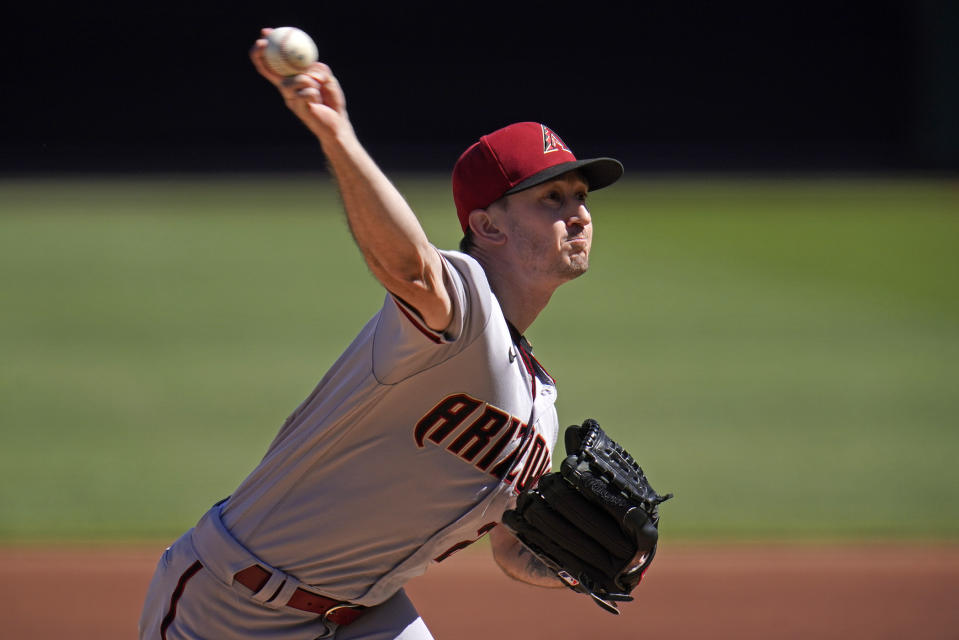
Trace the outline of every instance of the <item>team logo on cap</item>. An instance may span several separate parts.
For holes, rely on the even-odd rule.
[[[565,151],[569,153],[573,153],[565,144],[557,134],[544,125],[541,125],[544,142],[544,154],[556,151]]]

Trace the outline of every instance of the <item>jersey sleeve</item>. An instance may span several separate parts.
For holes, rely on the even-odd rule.
[[[428,327],[415,310],[398,297],[388,294],[377,317],[373,340],[373,373],[381,383],[392,384],[445,361],[459,353],[482,333],[489,321],[494,300],[484,270],[473,258],[458,252],[439,251],[444,269],[444,280],[450,295],[452,307],[452,320],[445,330],[437,331]]]

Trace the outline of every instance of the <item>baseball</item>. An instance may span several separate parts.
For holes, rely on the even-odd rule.
[[[295,27],[286,26],[276,28],[267,36],[268,44],[265,50],[264,59],[269,68],[278,74],[285,76],[292,76],[302,72],[318,60],[318,52],[315,43],[307,33]]]

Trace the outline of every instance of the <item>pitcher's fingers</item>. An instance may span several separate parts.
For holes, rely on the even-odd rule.
[[[345,114],[346,102],[345,94],[336,77],[331,74],[328,81],[322,84],[323,100],[325,104],[341,114]]]
[[[297,97],[310,103],[318,104],[322,104],[322,96],[320,90],[314,87],[307,87],[297,90],[296,93]]]
[[[319,88],[324,81],[310,73],[300,73],[293,76],[285,77],[282,82],[284,88],[293,89],[300,89],[306,87],[314,87]]]
[[[281,93],[287,101],[296,97],[302,91],[306,89],[314,89],[319,96],[322,86],[318,80],[306,74],[296,74],[298,75],[283,78],[279,87]]]
[[[271,69],[266,63],[264,53],[268,44],[267,39],[257,39],[249,53],[252,62],[257,71],[274,85],[279,87],[285,78]]]
[[[321,62],[314,62],[310,67],[302,72],[303,75],[307,75],[314,79],[319,83],[324,84],[336,81],[329,66]]]

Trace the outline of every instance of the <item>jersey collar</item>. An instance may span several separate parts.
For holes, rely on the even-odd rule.
[[[543,384],[551,385],[555,386],[555,381],[543,367],[534,356],[532,347],[528,340],[517,329],[507,318],[506,322],[513,342],[519,351],[524,364],[531,375],[535,375],[538,380]]]

